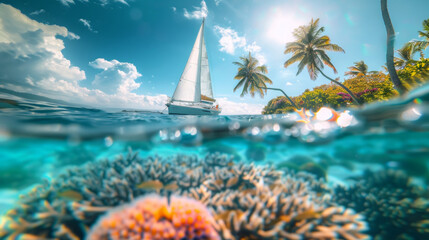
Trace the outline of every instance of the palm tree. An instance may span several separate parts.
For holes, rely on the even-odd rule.
[[[366,76],[369,74],[377,74],[380,72],[378,71],[368,71],[368,65],[364,63],[363,59],[362,61],[356,62],[353,64],[355,65],[348,68],[351,71],[346,72],[345,75],[349,75],[353,77],[360,76]]]
[[[354,77],[355,76],[366,76],[368,73],[368,66],[363,62],[365,61],[358,61],[360,62],[356,62],[353,64],[355,65],[348,68],[351,71],[346,72],[345,75],[350,75]]]
[[[391,80],[395,87],[398,91],[401,94],[405,93],[407,90],[400,80],[397,74],[394,64],[394,48],[395,34],[394,30],[388,11],[387,4],[387,0],[381,0],[381,5],[382,15],[385,26],[387,33],[387,44],[386,63]]]
[[[420,51],[421,58],[424,58],[423,50],[425,50],[429,45],[429,19],[427,19],[422,22],[423,27],[423,31],[419,31],[419,37],[423,37],[425,39],[423,40],[415,40],[413,41],[420,49],[419,53]]]
[[[234,64],[238,66],[238,74],[233,78],[239,80],[238,84],[234,87],[234,92],[242,86],[244,87],[240,96],[244,96],[245,94],[250,93],[253,98],[256,91],[263,98],[266,93],[267,89],[276,90],[281,91],[296,109],[299,109],[292,100],[283,90],[275,88],[270,88],[266,86],[266,83],[272,84],[272,81],[265,75],[268,71],[266,65],[258,66],[258,61],[256,58],[252,57],[250,51],[248,57],[240,57],[242,62],[234,62]],[[265,89],[265,94],[263,90],[263,89]]]
[[[407,65],[412,63],[416,61],[413,58],[416,53],[419,52],[422,54],[423,48],[422,44],[416,41],[413,41],[406,43],[403,47],[395,51],[398,53],[399,57],[395,57],[394,59],[394,63],[396,67],[398,67],[402,69]]]
[[[429,42],[429,19],[425,19],[427,20],[424,20],[422,24],[423,26],[423,31],[419,31],[419,37],[423,37],[427,39],[425,40]]]
[[[294,30],[293,34],[296,41],[287,43],[286,46],[285,54],[293,53],[292,57],[287,60],[284,64],[285,68],[296,62],[301,61],[299,62],[297,75],[301,72],[306,65],[311,79],[316,80],[318,73],[320,73],[332,82],[338,85],[348,92],[356,104],[361,105],[358,99],[348,88],[338,81],[331,78],[324,74],[322,70],[325,65],[333,69],[334,73],[338,73],[337,72],[325,50],[344,52],[342,48],[336,44],[332,44],[329,37],[325,35],[321,36],[324,31],[324,27],[319,27],[319,19],[314,20],[312,19],[309,25],[301,26]]]
[[[242,97],[249,92],[251,96],[254,97],[256,91],[263,99],[265,92],[258,86],[266,87],[266,83],[272,84],[272,81],[268,77],[264,75],[268,72],[266,65],[258,66],[258,61],[256,58],[252,57],[250,51],[248,57],[240,57],[242,62],[234,62],[234,64],[239,66],[237,75],[233,78],[239,80],[239,83],[234,87],[234,92],[242,86],[244,87],[240,96]]]

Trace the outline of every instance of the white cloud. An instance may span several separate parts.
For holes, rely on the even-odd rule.
[[[255,104],[243,103],[231,101],[226,98],[217,98],[217,101],[222,109],[221,115],[246,115],[261,114],[262,111],[264,107],[264,105],[260,104]]]
[[[60,39],[56,38],[57,34],[64,37],[72,36],[66,28],[55,25],[46,25],[30,19],[18,10],[9,5],[0,4],[0,45],[0,82],[6,86],[11,86],[15,85],[23,88],[34,87],[41,89],[45,92],[50,90],[50,85],[42,86],[44,82],[54,79],[60,80],[71,85],[77,85],[80,80],[85,79],[85,72],[76,67],[72,66],[69,60],[64,57],[61,51],[64,49],[64,42]]]
[[[43,13],[46,11],[43,9],[41,9],[30,13],[30,15],[38,15]]]
[[[176,7],[172,7],[173,12],[176,13],[177,9]]]
[[[104,6],[111,3],[116,2],[121,3],[125,5],[129,5],[128,2],[128,0],[91,0],[91,1],[91,2],[95,2],[100,4],[100,5]],[[89,2],[90,0],[58,0],[59,1],[64,5],[66,6],[70,6],[71,4],[75,4],[75,2]]]
[[[222,51],[232,55],[235,53],[236,48],[242,48],[246,46],[246,39],[247,38],[238,36],[237,32],[234,30],[230,28],[224,28],[217,25],[214,28],[216,32],[218,32],[221,36],[220,40],[219,41],[220,47],[221,45],[220,51]]]
[[[84,19],[80,18],[82,19],[79,19],[79,23],[80,22],[92,32],[97,33],[97,31],[93,30],[92,25],[91,27],[91,22],[88,20]]]
[[[89,63],[92,67],[99,69],[103,69],[103,72],[97,74],[92,84],[95,88],[100,90],[108,94],[125,94],[130,92],[140,87],[141,83],[136,83],[135,80],[142,75],[139,73],[134,65],[130,63],[123,63],[116,60],[108,61],[102,58],[99,58],[94,61]]]
[[[64,5],[69,6],[71,4],[75,4],[74,0],[58,0]]]
[[[155,110],[162,110],[168,98],[166,95],[148,96],[136,94],[131,91],[139,88],[141,84],[134,81],[141,76],[134,65],[130,63],[123,63],[116,60],[108,61],[101,58],[95,60],[89,65],[102,70],[95,77],[93,81],[94,89],[89,89],[80,85],[80,81],[86,79],[85,72],[74,66],[63,56],[64,42],[56,36],[68,37],[72,34],[64,27],[53,25],[46,25],[33,20],[24,15],[18,10],[9,5],[0,4],[0,87],[17,91],[28,92],[74,103],[88,105],[96,107],[112,107],[131,108]]]
[[[288,81],[287,83],[286,81],[286,86],[292,86],[294,84]]]
[[[190,12],[189,13],[187,9],[184,9],[184,16],[189,19],[201,19],[207,17],[208,13],[208,9],[206,4],[204,0],[201,3],[201,7],[193,7],[194,9],[194,11]]]
[[[71,32],[67,32],[70,34],[68,34],[68,38],[74,40],[79,40],[80,38],[80,36]]]
[[[266,63],[266,59],[265,58],[261,53],[261,47],[256,44],[256,42],[253,42],[253,43],[244,47],[244,51],[249,52],[251,52],[257,60],[258,60],[259,64],[264,65]]]
[[[259,62],[262,65],[266,63],[266,59],[261,52],[261,48],[256,42],[252,42],[252,44],[247,44],[246,38],[238,35],[236,31],[230,28],[224,28],[217,25],[214,28],[216,32],[220,34],[221,36],[219,43],[221,47],[220,50],[229,54],[234,55],[236,50],[239,49],[247,53],[251,52],[253,55]]]
[[[216,7],[217,6],[224,0],[214,0],[215,2]]]

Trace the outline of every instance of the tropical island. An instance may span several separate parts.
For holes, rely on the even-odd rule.
[[[419,40],[411,40],[395,51],[396,57],[394,55],[394,30],[387,11],[386,1],[382,1],[382,12],[387,32],[387,43],[386,66],[383,66],[384,71],[370,71],[363,60],[355,62],[345,74],[345,79],[342,83],[339,77],[334,79],[330,77],[323,71],[325,67],[331,68],[336,75],[337,71],[335,67],[327,53],[328,51],[345,52],[339,45],[331,43],[330,36],[323,35],[324,27],[319,25],[319,19],[311,20],[309,24],[296,28],[293,33],[295,41],[287,43],[283,54],[293,54],[290,58],[285,61],[284,66],[286,68],[293,64],[298,63],[298,70],[297,75],[307,68],[310,79],[314,81],[321,75],[330,80],[331,84],[324,84],[311,89],[306,89],[300,96],[290,97],[286,94],[287,89],[270,88],[266,84],[272,84],[272,80],[265,75],[268,71],[266,65],[259,65],[258,60],[249,52],[248,56],[240,58],[241,62],[234,62],[238,67],[238,74],[233,78],[239,81],[233,90],[235,91],[242,87],[241,96],[249,94],[253,97],[257,94],[263,98],[268,90],[277,90],[282,92],[284,96],[280,96],[270,100],[263,110],[262,114],[284,114],[301,108],[317,111],[323,106],[338,109],[348,107],[358,107],[368,103],[388,100],[401,95],[429,81],[429,58],[425,58],[424,51],[429,45],[429,19],[424,20],[422,24],[422,30],[418,32]],[[420,58],[415,59],[418,53]]]

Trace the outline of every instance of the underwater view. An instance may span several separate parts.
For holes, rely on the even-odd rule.
[[[154,1],[120,0],[0,0],[0,239],[12,240],[288,240],[372,239],[377,240],[429,240],[429,57],[429,2],[425,0],[408,1],[366,0],[351,2],[328,0],[283,0],[261,1],[215,0]]]

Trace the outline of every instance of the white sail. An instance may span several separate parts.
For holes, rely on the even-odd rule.
[[[172,100],[192,102],[201,102],[201,63],[202,47],[204,27],[204,20],[198,34],[197,38],[195,42],[187,63],[172,98]]]
[[[202,47],[201,67],[201,94],[206,96],[210,98],[213,98],[213,94],[211,80],[209,66],[207,51],[206,49],[204,37],[203,36]]]

